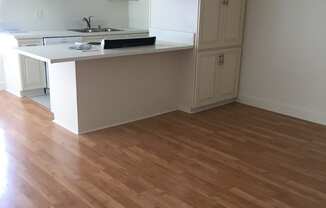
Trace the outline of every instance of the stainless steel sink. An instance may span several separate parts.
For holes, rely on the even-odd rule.
[[[70,31],[78,32],[87,33],[103,32],[112,32],[121,31],[123,30],[112,28],[92,28],[90,29],[87,28],[83,29],[70,29]]]

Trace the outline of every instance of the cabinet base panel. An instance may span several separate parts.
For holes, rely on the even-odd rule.
[[[214,108],[224,105],[232,103],[236,101],[237,99],[238,98],[234,98],[232,99],[231,99],[223,101],[217,102],[213,104],[208,105],[200,107],[193,108],[192,107],[188,113],[196,113],[212,109],[213,108]]]
[[[21,96],[24,97],[32,97],[45,95],[45,93],[44,88],[39,88],[41,89],[37,89],[31,90],[21,91]]]

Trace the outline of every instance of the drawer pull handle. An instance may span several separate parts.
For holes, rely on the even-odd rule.
[[[229,6],[229,0],[223,0],[222,3],[223,5],[228,6]]]
[[[219,55],[218,60],[218,65],[224,65],[225,59],[224,53],[223,55]]]

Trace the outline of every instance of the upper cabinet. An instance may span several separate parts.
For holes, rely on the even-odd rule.
[[[246,0],[200,0],[199,23],[199,36],[198,41],[199,49],[206,49],[224,47],[240,46],[242,43],[243,26],[245,10]]]

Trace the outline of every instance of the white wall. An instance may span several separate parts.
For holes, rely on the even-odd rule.
[[[249,0],[248,4],[247,19],[244,48],[240,98],[243,102],[297,117],[326,124],[326,26],[325,22],[326,16],[326,0]]]
[[[129,27],[132,28],[148,29],[149,25],[149,0],[133,0],[129,2]]]
[[[81,17],[90,15],[95,16],[95,24],[101,24],[109,26],[120,26],[127,27],[129,22],[128,13],[128,0],[0,0],[0,25],[8,25],[11,27],[17,27],[21,29],[32,30],[60,29],[73,28],[79,28],[82,26]]]
[[[133,28],[150,28],[154,29],[174,31],[179,32],[189,32],[191,33],[196,32],[197,22],[197,10],[198,0],[129,0],[129,26]]]
[[[3,90],[5,87],[5,81],[3,68],[3,64],[1,56],[0,57],[0,90]]]
[[[150,23],[149,27],[155,29],[176,31],[177,32],[187,32],[192,33],[196,32],[197,28],[197,20],[198,0],[150,0]]]

